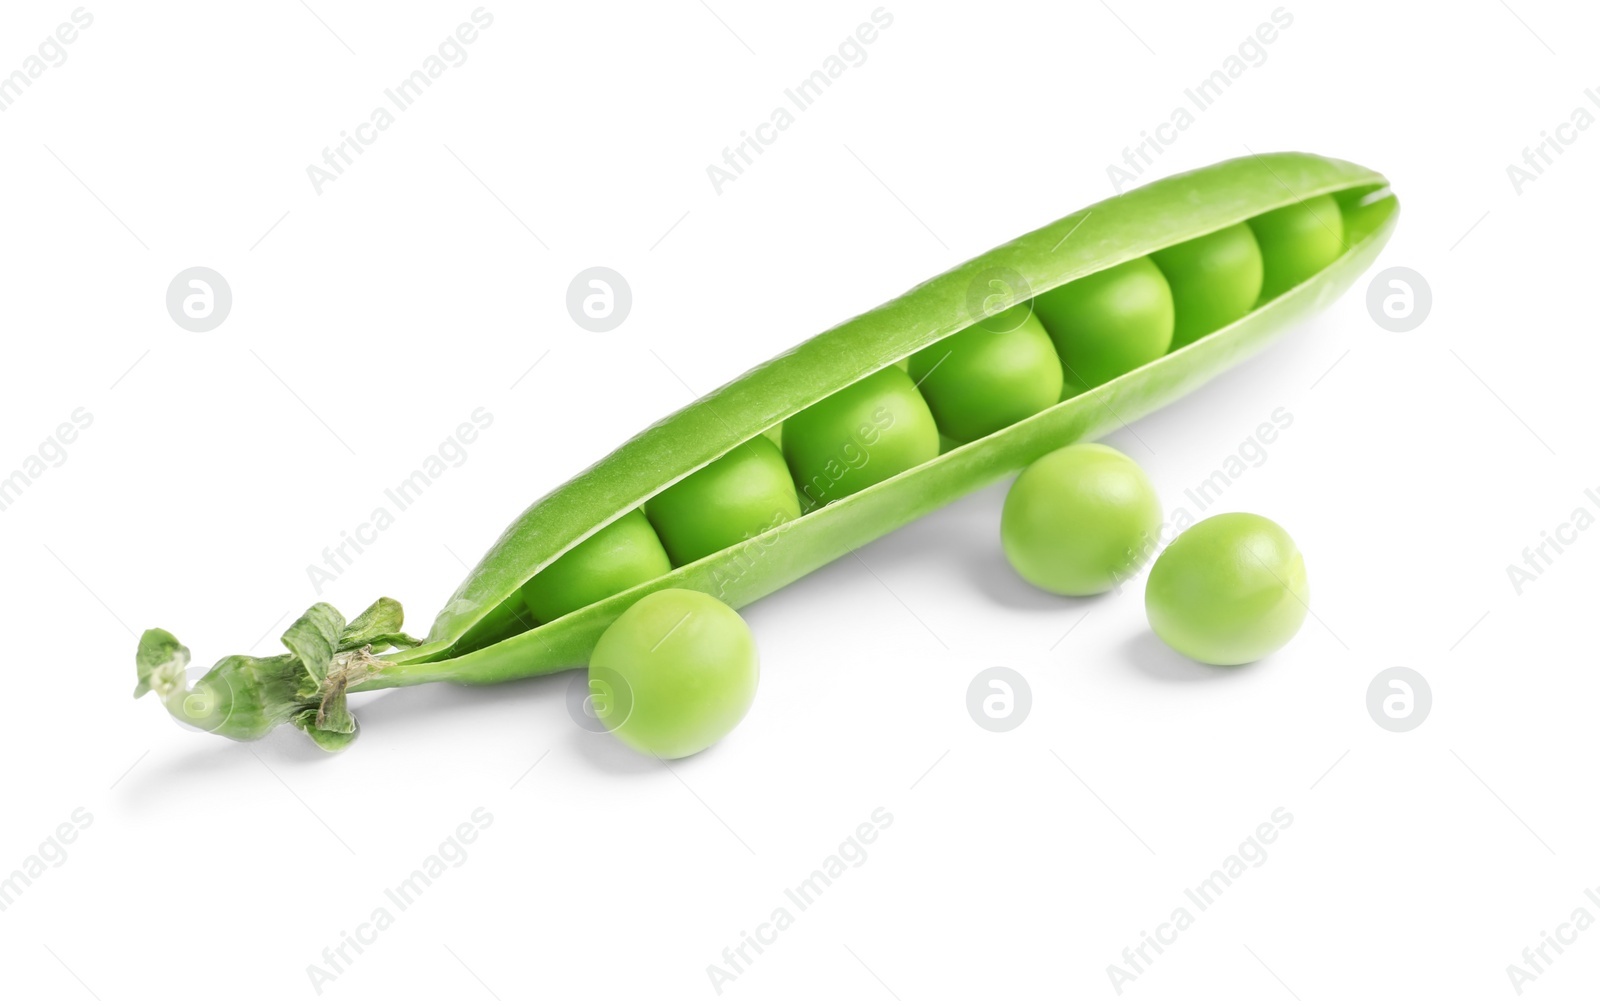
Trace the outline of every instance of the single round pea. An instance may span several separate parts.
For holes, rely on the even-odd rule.
[[[669,572],[672,568],[666,552],[642,511],[632,510],[571,549],[524,584],[521,592],[527,608],[541,624],[549,621]]]
[[[1072,597],[1105,593],[1138,570],[1153,549],[1160,532],[1161,506],[1149,479],[1133,460],[1106,445],[1088,443],[1068,446],[1045,455],[1026,468],[1010,488],[1001,513],[1001,539],[1007,559],[1023,578],[1044,590]]]
[[[1322,195],[1273,210],[1250,219],[1249,224],[1260,248],[1263,260],[1264,274],[1261,298],[1272,299],[1323,269],[1342,253],[1345,245],[1343,219],[1337,203],[1331,195]]]
[[[1146,587],[1146,616],[1157,635],[1174,650],[1202,663],[1225,666],[1253,662],[1283,647],[1300,629],[1308,610],[1309,592],[1303,558],[1290,536],[1272,520],[1249,513],[1228,513],[1207,518],[1184,531],[1161,553],[1151,570]]]
[[[1173,297],[1175,320],[1172,348],[1177,349],[1242,317],[1254,307],[1260,296],[1263,277],[1262,254],[1249,225],[1240,223],[1155,252],[1150,255],[1167,279]]]
[[[943,339],[910,356],[909,374],[926,400],[940,431],[957,442],[971,442],[1059,403],[1063,384],[1062,367],[1046,329],[1024,304]]]
[[[906,371],[891,365],[839,391],[789,418],[784,425],[782,442],[785,458],[801,496],[802,511],[840,499],[936,457],[939,452],[938,430],[929,408]]]
[[[799,517],[799,504],[793,483],[779,447],[764,436],[757,436],[663,491],[647,502],[645,510],[674,566],[682,566]]]
[[[1072,396],[1099,385],[1164,355],[1172,344],[1175,320],[1173,296],[1165,276],[1150,258],[1142,257],[1079,279],[1035,297],[1033,309],[1054,342],[1065,372],[1066,396]]]
[[[759,673],[756,645],[748,625],[733,609],[703,592],[667,588],[645,596],[620,615],[601,636],[590,659],[589,680],[595,714],[621,741],[644,753],[671,760],[693,754],[720,740],[741,721],[754,699]]]

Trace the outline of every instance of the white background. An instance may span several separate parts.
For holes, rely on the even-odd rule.
[[[1148,634],[1138,589],[1089,601],[1054,600],[1015,580],[998,551],[999,486],[967,499],[749,608],[764,667],[754,710],[719,747],[667,769],[571,723],[564,675],[479,691],[434,686],[359,699],[362,739],[331,759],[290,728],[249,746],[180,730],[153,701],[130,701],[137,631],[166,626],[206,665],[228,653],[271,653],[286,622],[317,598],[306,572],[479,406],[494,425],[321,596],[352,615],[382,593],[402,599],[421,632],[466,569],[524,506],[648,423],[752,365],[989,247],[1113,193],[1105,171],[1271,16],[1272,2],[888,4],[894,25],[741,179],[716,195],[704,171],[870,16],[872,1],[489,5],[494,25],[322,195],[305,173],[467,18],[474,3],[97,3],[92,26],[0,118],[8,196],[0,204],[4,368],[0,470],[14,470],[79,406],[94,423],[0,518],[9,710],[0,733],[0,875],[17,866],[81,806],[94,820],[0,919],[5,992],[18,997],[314,998],[307,971],[480,806],[494,818],[467,855],[323,990],[326,996],[712,998],[711,965],[880,806],[894,822],[835,885],[729,985],[729,998],[1115,997],[1106,972],[1279,806],[1293,825],[1124,995],[1157,998],[1515,997],[1505,969],[1600,887],[1600,814],[1593,805],[1597,532],[1588,532],[1519,596],[1505,570],[1600,488],[1594,448],[1596,128],[1518,196],[1505,171],[1597,88],[1595,13],[1550,0],[1292,3],[1293,27],[1160,158],[1145,179],[1263,150],[1304,149],[1365,163],[1391,177],[1404,213],[1379,266],[1413,267],[1432,285],[1433,313],[1411,334],[1386,333],[1366,313],[1365,283],[1258,359],[1108,441],[1140,460],[1173,509],[1279,406],[1294,423],[1214,507],[1276,518],[1307,553],[1316,617],[1287,650],[1244,670],[1205,669],[1169,654]],[[1411,734],[1386,733],[1366,713],[1367,683],[1393,664],[1419,669],[1433,686],[1433,715]],[[633,314],[608,335],[580,331],[563,301],[572,275],[599,264],[632,283]],[[1020,729],[992,735],[966,715],[968,681],[994,664],[1024,672],[1035,702]],[[227,276],[234,312],[215,332],[180,330],[163,307],[172,276],[199,264]],[[74,6],[30,0],[0,10],[0,74],[19,67]],[[1600,980],[1600,931],[1587,931],[1526,992],[1563,999]]]

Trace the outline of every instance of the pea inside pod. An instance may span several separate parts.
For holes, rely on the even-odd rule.
[[[522,597],[529,611],[541,623],[550,622],[576,610],[669,572],[672,565],[658,537],[642,511],[632,510],[579,544],[529,580],[522,589]]]
[[[799,501],[780,448],[764,435],[745,442],[726,455],[667,488],[647,502],[646,512],[674,566],[683,566],[801,516]]]
[[[1261,250],[1263,265],[1262,298],[1273,298],[1322,270],[1344,250],[1344,221],[1339,206],[1331,196],[1324,195],[1287,205],[1251,218],[1248,223]]]
[[[1035,311],[1056,346],[1064,372],[1065,394],[1072,397],[1163,356],[1173,344],[1175,309],[1171,288],[1161,269],[1148,257],[1141,257],[1065,284],[1033,299]]]
[[[1063,383],[1061,365],[1048,333],[1025,303],[938,342],[911,356],[908,373],[926,400],[940,431],[958,443],[976,440],[1054,405],[1060,399]]]
[[[1261,295],[1264,268],[1261,251],[1250,226],[1241,222],[1153,252],[1151,256],[1168,281],[1174,305],[1175,319],[1172,348],[1181,348],[1245,316],[1254,307]]]
[[[938,432],[930,408],[906,372],[892,365],[844,388],[789,418],[783,426],[783,452],[801,496],[801,508],[807,510],[840,500],[933,459],[939,453]]]

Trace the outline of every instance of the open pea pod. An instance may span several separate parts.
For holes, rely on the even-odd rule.
[[[395,623],[383,643],[403,648],[380,656],[364,646],[322,663],[321,648],[341,646],[330,628],[295,704],[278,710],[328,746],[338,746],[355,727],[343,706],[344,693],[442,680],[486,684],[582,666],[603,630],[640,596],[664,588],[701,589],[738,608],[909,522],[1072,442],[1095,438],[1165,405],[1251,355],[1347,289],[1375,258],[1393,230],[1400,209],[1383,176],[1358,165],[1308,154],[1282,153],[1241,158],[1152,183],[1077,212],[979,256],[765,363],[648,428],[530,507],[508,527],[439,613],[425,641],[411,647]],[[692,563],[531,629],[519,622],[521,585],[572,548],[671,485],[816,402],[988,316],[1068,282],[1322,194],[1338,202],[1344,222],[1343,251],[1321,270],[1225,327],[1048,409]],[[331,719],[341,729],[319,736],[314,727]],[[257,735],[209,725],[226,736]]]

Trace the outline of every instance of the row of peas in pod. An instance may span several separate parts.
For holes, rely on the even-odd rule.
[[[673,485],[588,538],[535,575],[522,588],[523,603],[536,622],[543,623],[667,573],[935,458],[942,438],[958,444],[976,440],[1159,358],[1235,321],[1329,265],[1345,249],[1341,208],[1326,194],[1290,205],[1059,286],[918,351],[902,364],[877,371],[787,419],[780,432],[756,437]]]

